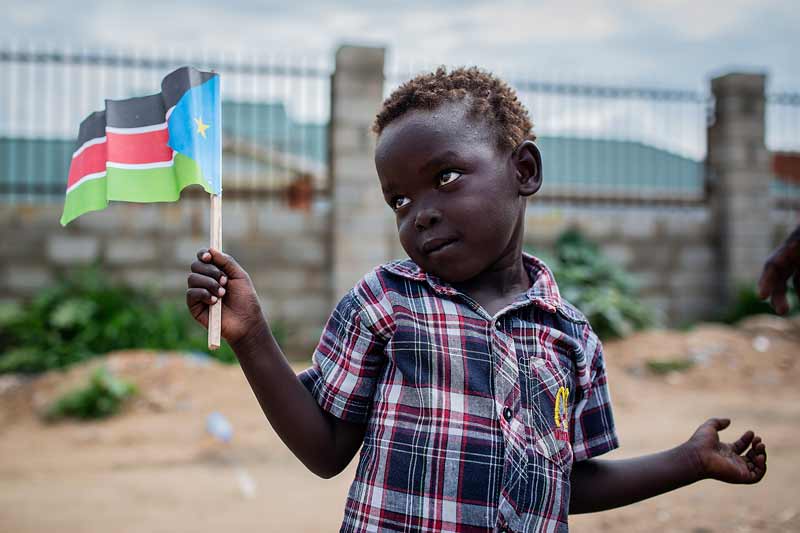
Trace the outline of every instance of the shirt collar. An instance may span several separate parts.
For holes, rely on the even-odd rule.
[[[524,266],[533,282],[525,294],[514,303],[514,307],[519,307],[528,303],[532,303],[549,312],[555,312],[563,305],[554,276],[544,262],[534,256],[523,251],[522,253]],[[426,273],[412,259],[405,259],[382,265],[383,269],[404,278],[417,281],[426,281],[436,293],[443,295],[452,296],[460,294],[458,290],[436,276]]]

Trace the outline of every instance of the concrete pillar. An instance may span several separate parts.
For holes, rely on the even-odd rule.
[[[394,231],[393,215],[383,199],[374,165],[375,138],[371,126],[382,102],[384,77],[383,73],[385,48],[342,46],[336,51],[336,65],[331,85],[330,161],[333,210],[331,249],[333,275],[333,302],[337,301],[368,271],[392,258],[392,246],[388,236],[390,230]]]
[[[771,178],[770,159],[765,144],[765,89],[766,75],[760,74],[732,73],[712,79],[711,88],[715,100],[714,117],[707,131],[709,176],[711,187],[710,205],[715,227],[721,273],[722,303],[728,302],[738,288],[745,284],[753,286],[760,272],[763,262],[770,250],[770,219],[771,201],[769,191]]]

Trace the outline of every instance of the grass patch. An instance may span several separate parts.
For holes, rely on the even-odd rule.
[[[647,369],[652,373],[658,375],[663,375],[675,372],[683,372],[689,370],[694,366],[694,362],[687,358],[678,358],[680,359],[658,360],[647,360],[645,363]]]
[[[66,418],[73,418],[83,420],[89,420],[107,418],[119,412],[124,402],[136,394],[137,390],[135,385],[115,377],[106,367],[101,366],[92,373],[86,385],[66,393],[49,406],[44,415],[45,420],[52,422]]]

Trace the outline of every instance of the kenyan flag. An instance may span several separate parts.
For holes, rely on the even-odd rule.
[[[106,110],[92,113],[80,125],[77,148],[72,157],[61,224],[65,225],[82,214],[107,207],[109,200],[140,202],[176,201],[185,186],[196,184],[203,186],[209,193],[221,195],[221,124],[219,75],[184,66],[166,76],[161,83],[162,93],[123,100],[106,100]]]

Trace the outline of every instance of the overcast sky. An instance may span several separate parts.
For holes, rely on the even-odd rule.
[[[800,11],[797,0],[651,0],[521,1],[490,2],[469,0],[359,2],[310,0],[305,2],[228,0],[88,0],[80,1],[4,0],[0,28],[0,46],[67,47],[126,51],[191,61],[210,52],[212,57],[221,51],[245,61],[298,62],[331,68],[336,47],[343,43],[386,46],[388,89],[412,74],[437,65],[480,65],[511,81],[525,80],[686,89],[707,93],[709,77],[734,70],[768,73],[770,91],[800,93]],[[699,159],[705,152],[706,104],[671,105],[668,101],[634,101],[630,99],[548,99],[547,95],[520,92],[539,134],[633,139]],[[76,124],[92,110],[102,109],[104,98],[122,98],[156,92],[163,71],[106,76],[99,71],[88,74],[96,83],[83,83],[81,92],[66,89],[72,85],[58,68],[9,64],[4,71],[8,83],[0,85],[0,135],[72,137]],[[229,99],[282,102],[295,120],[320,122],[328,118],[327,79],[250,78],[226,73],[225,95]],[[772,108],[768,110],[767,145],[772,149],[800,149],[800,107]],[[44,110],[31,102],[50,102]],[[47,109],[60,110],[49,116]]]
[[[474,64],[549,80],[570,80],[603,83],[642,84],[693,89],[704,86],[710,75],[735,68],[768,72],[772,90],[800,91],[800,75],[797,54],[800,49],[800,11],[797,0],[732,0],[528,1],[481,2],[468,0],[423,2],[417,0],[356,2],[311,0],[306,2],[226,0],[156,1],[91,0],[81,1],[4,0],[0,28],[0,39],[37,43],[97,44],[148,49],[182,47],[309,55],[330,63],[335,46],[342,42],[387,45],[390,65],[397,65]]]

